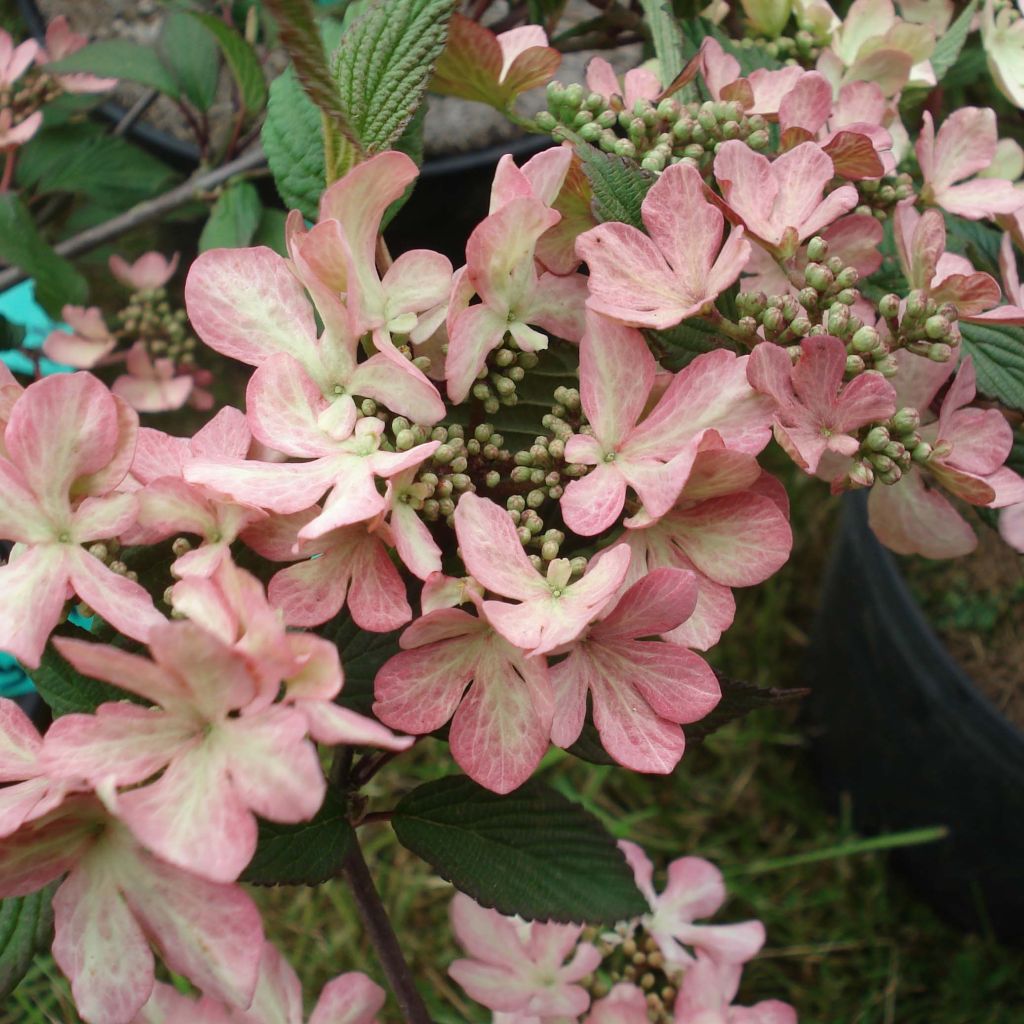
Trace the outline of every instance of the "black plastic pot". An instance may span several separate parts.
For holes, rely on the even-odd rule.
[[[890,553],[876,540],[867,523],[865,495],[847,497],[837,545],[827,576],[809,658],[809,713],[815,724],[814,750],[824,784],[834,800],[848,793],[856,827],[869,834],[945,824],[951,835],[941,842],[898,850],[892,860],[941,915],[964,927],[991,931],[1004,940],[1024,940],[1024,734],[1001,715],[960,668],[925,619]]]

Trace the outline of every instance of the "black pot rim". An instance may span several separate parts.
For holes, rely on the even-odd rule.
[[[531,156],[554,144],[549,137],[533,136],[528,135],[466,152],[447,154],[425,160],[420,172],[420,178],[432,178],[469,172],[496,164],[503,155],[510,153],[516,157]],[[193,169],[200,164],[200,152],[196,145],[137,121],[126,132],[129,137],[162,156],[169,162],[183,169]],[[32,36],[41,44],[45,39],[46,22],[35,0],[17,0],[18,9]],[[126,109],[116,102],[106,101],[95,108],[98,115],[115,124],[125,116]]]
[[[881,604],[886,604],[907,623],[914,635],[915,644],[923,644],[931,660],[944,662],[948,669],[944,676],[929,674],[921,683],[932,697],[940,701],[953,697],[968,704],[974,712],[983,717],[1001,742],[1024,745],[1024,731],[1002,714],[955,659],[928,619],[913,594],[893,554],[878,540],[868,522],[866,493],[856,492],[847,496],[842,528],[850,533],[859,547],[873,563],[876,571],[871,574],[869,584]],[[893,598],[899,603],[894,607]]]

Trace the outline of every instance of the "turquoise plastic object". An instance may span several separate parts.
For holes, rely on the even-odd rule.
[[[0,314],[9,321],[25,328],[26,334],[24,344],[26,348],[38,349],[51,331],[58,328],[67,329],[64,325],[52,319],[35,301],[33,281],[28,280],[0,294]],[[13,657],[0,652],[0,696],[12,698],[30,693],[35,688]],[[35,368],[32,360],[21,351],[0,351],[0,359],[14,372],[34,374]],[[42,357],[39,366],[45,374],[68,372],[69,368]],[[75,618],[78,623],[88,628],[88,621]]]

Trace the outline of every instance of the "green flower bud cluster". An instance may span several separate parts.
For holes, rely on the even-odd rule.
[[[502,406],[514,406],[518,403],[517,387],[523,380],[527,372],[537,366],[539,358],[535,353],[521,351],[511,335],[507,335],[502,344],[489,355],[486,364],[479,374],[471,390],[472,396],[482,403],[486,414],[495,415]]]
[[[601,941],[596,933],[590,941],[596,941],[604,958],[600,977],[592,976],[582,982],[595,1000],[605,997],[616,983],[629,982],[641,988],[645,993],[650,1019],[657,1024],[671,1024],[677,989],[672,983],[666,968],[664,957],[654,939],[639,928],[635,934],[616,945]]]
[[[791,35],[787,33],[773,39],[762,37],[747,37],[738,41],[738,45],[745,49],[759,49],[768,56],[787,64],[799,64],[809,68],[813,66],[822,49],[828,42],[827,38],[822,40],[806,28],[802,28]]]
[[[913,180],[909,174],[902,173],[884,177],[880,179],[866,179],[854,182],[859,194],[860,202],[854,212],[860,214],[869,214],[884,222],[896,205],[914,195]]]
[[[961,341],[958,323],[959,312],[955,304],[949,302],[939,303],[929,297],[924,290],[914,289],[908,295],[904,305],[895,293],[887,294],[880,299],[878,305],[879,314],[884,319],[893,340],[890,345],[893,349],[904,348],[913,353],[937,362],[948,362]]]
[[[10,84],[0,88],[0,109],[11,109],[13,128],[32,115],[43,106],[63,95],[64,89],[56,79],[37,67],[30,67],[20,79],[11,88]]]
[[[892,486],[912,469],[913,464],[925,465],[934,453],[934,448],[920,435],[920,414],[916,408],[908,406],[900,408],[886,423],[877,423],[863,428],[860,450],[848,474],[848,485],[853,488],[871,487],[875,482]]]
[[[643,167],[657,173],[670,164],[685,158],[703,167],[710,163],[719,144],[730,139],[741,139],[755,149],[763,149],[770,140],[767,123],[761,115],[746,115],[739,103],[715,101],[684,103],[670,97],[655,104],[647,100],[637,100],[630,109],[622,109],[620,100],[611,105],[597,93],[585,95],[581,86],[565,86],[553,81],[548,87],[548,110],[537,117],[538,126],[550,132],[561,124],[577,133],[586,141],[609,153],[638,160]]]
[[[127,305],[115,315],[115,336],[129,342],[142,341],[152,358],[169,358],[178,366],[193,366],[198,345],[197,339],[189,333],[186,310],[172,308],[168,301],[166,289],[161,288],[138,291],[132,294]]]

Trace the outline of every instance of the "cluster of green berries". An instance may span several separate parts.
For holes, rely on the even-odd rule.
[[[160,288],[137,291],[132,294],[127,305],[115,315],[115,336],[130,342],[141,340],[152,358],[167,358],[172,360],[176,366],[187,367],[194,365],[198,341],[189,331],[186,311],[182,308],[173,308],[168,300],[166,289]]]
[[[939,303],[929,297],[922,289],[914,289],[908,295],[904,304],[899,296],[893,293],[883,296],[878,303],[879,314],[885,321],[892,339],[890,347],[904,349],[937,362],[946,362],[950,360],[960,342],[958,322],[959,313],[955,304],[949,302]]]
[[[870,487],[877,481],[886,485],[894,485],[911,469],[913,462],[923,466],[935,454],[944,455],[923,439],[919,431],[920,414],[914,407],[905,407],[898,410],[888,421],[864,428],[860,450],[848,474],[850,486],[857,488]]]
[[[785,34],[773,39],[762,37],[747,37],[738,41],[738,45],[744,49],[756,49],[771,57],[784,63],[797,63],[809,67],[814,65],[824,46],[828,45],[828,37],[816,33],[811,26],[800,27],[793,35]]]
[[[605,997],[614,985],[621,982],[629,982],[637,986],[645,993],[650,1019],[657,1024],[670,1024],[677,991],[666,972],[664,958],[653,938],[640,931],[634,936],[629,937],[616,946],[605,942],[599,944],[604,960],[601,978],[591,978],[589,985],[584,981],[594,1000]]]
[[[866,179],[854,182],[859,194],[860,201],[854,212],[858,214],[874,216],[878,220],[885,221],[897,204],[914,196],[913,180],[909,174],[902,173],[877,179]]]
[[[746,115],[740,103],[715,101],[682,103],[671,96],[656,103],[638,99],[628,111],[597,93],[586,94],[580,85],[564,86],[554,81],[548,87],[548,110],[538,115],[536,124],[544,130],[553,131],[560,125],[569,128],[586,141],[609,153],[638,160],[645,169],[658,173],[671,163],[687,159],[703,169],[710,165],[720,143],[738,138],[755,150],[765,149],[770,141],[768,126],[761,114]]]
[[[539,359],[536,353],[521,351],[511,335],[507,335],[502,344],[489,355],[486,364],[479,374],[471,390],[473,397],[482,403],[485,414],[495,415],[502,406],[515,406],[518,401],[517,387],[523,380],[527,372],[537,366]]]

